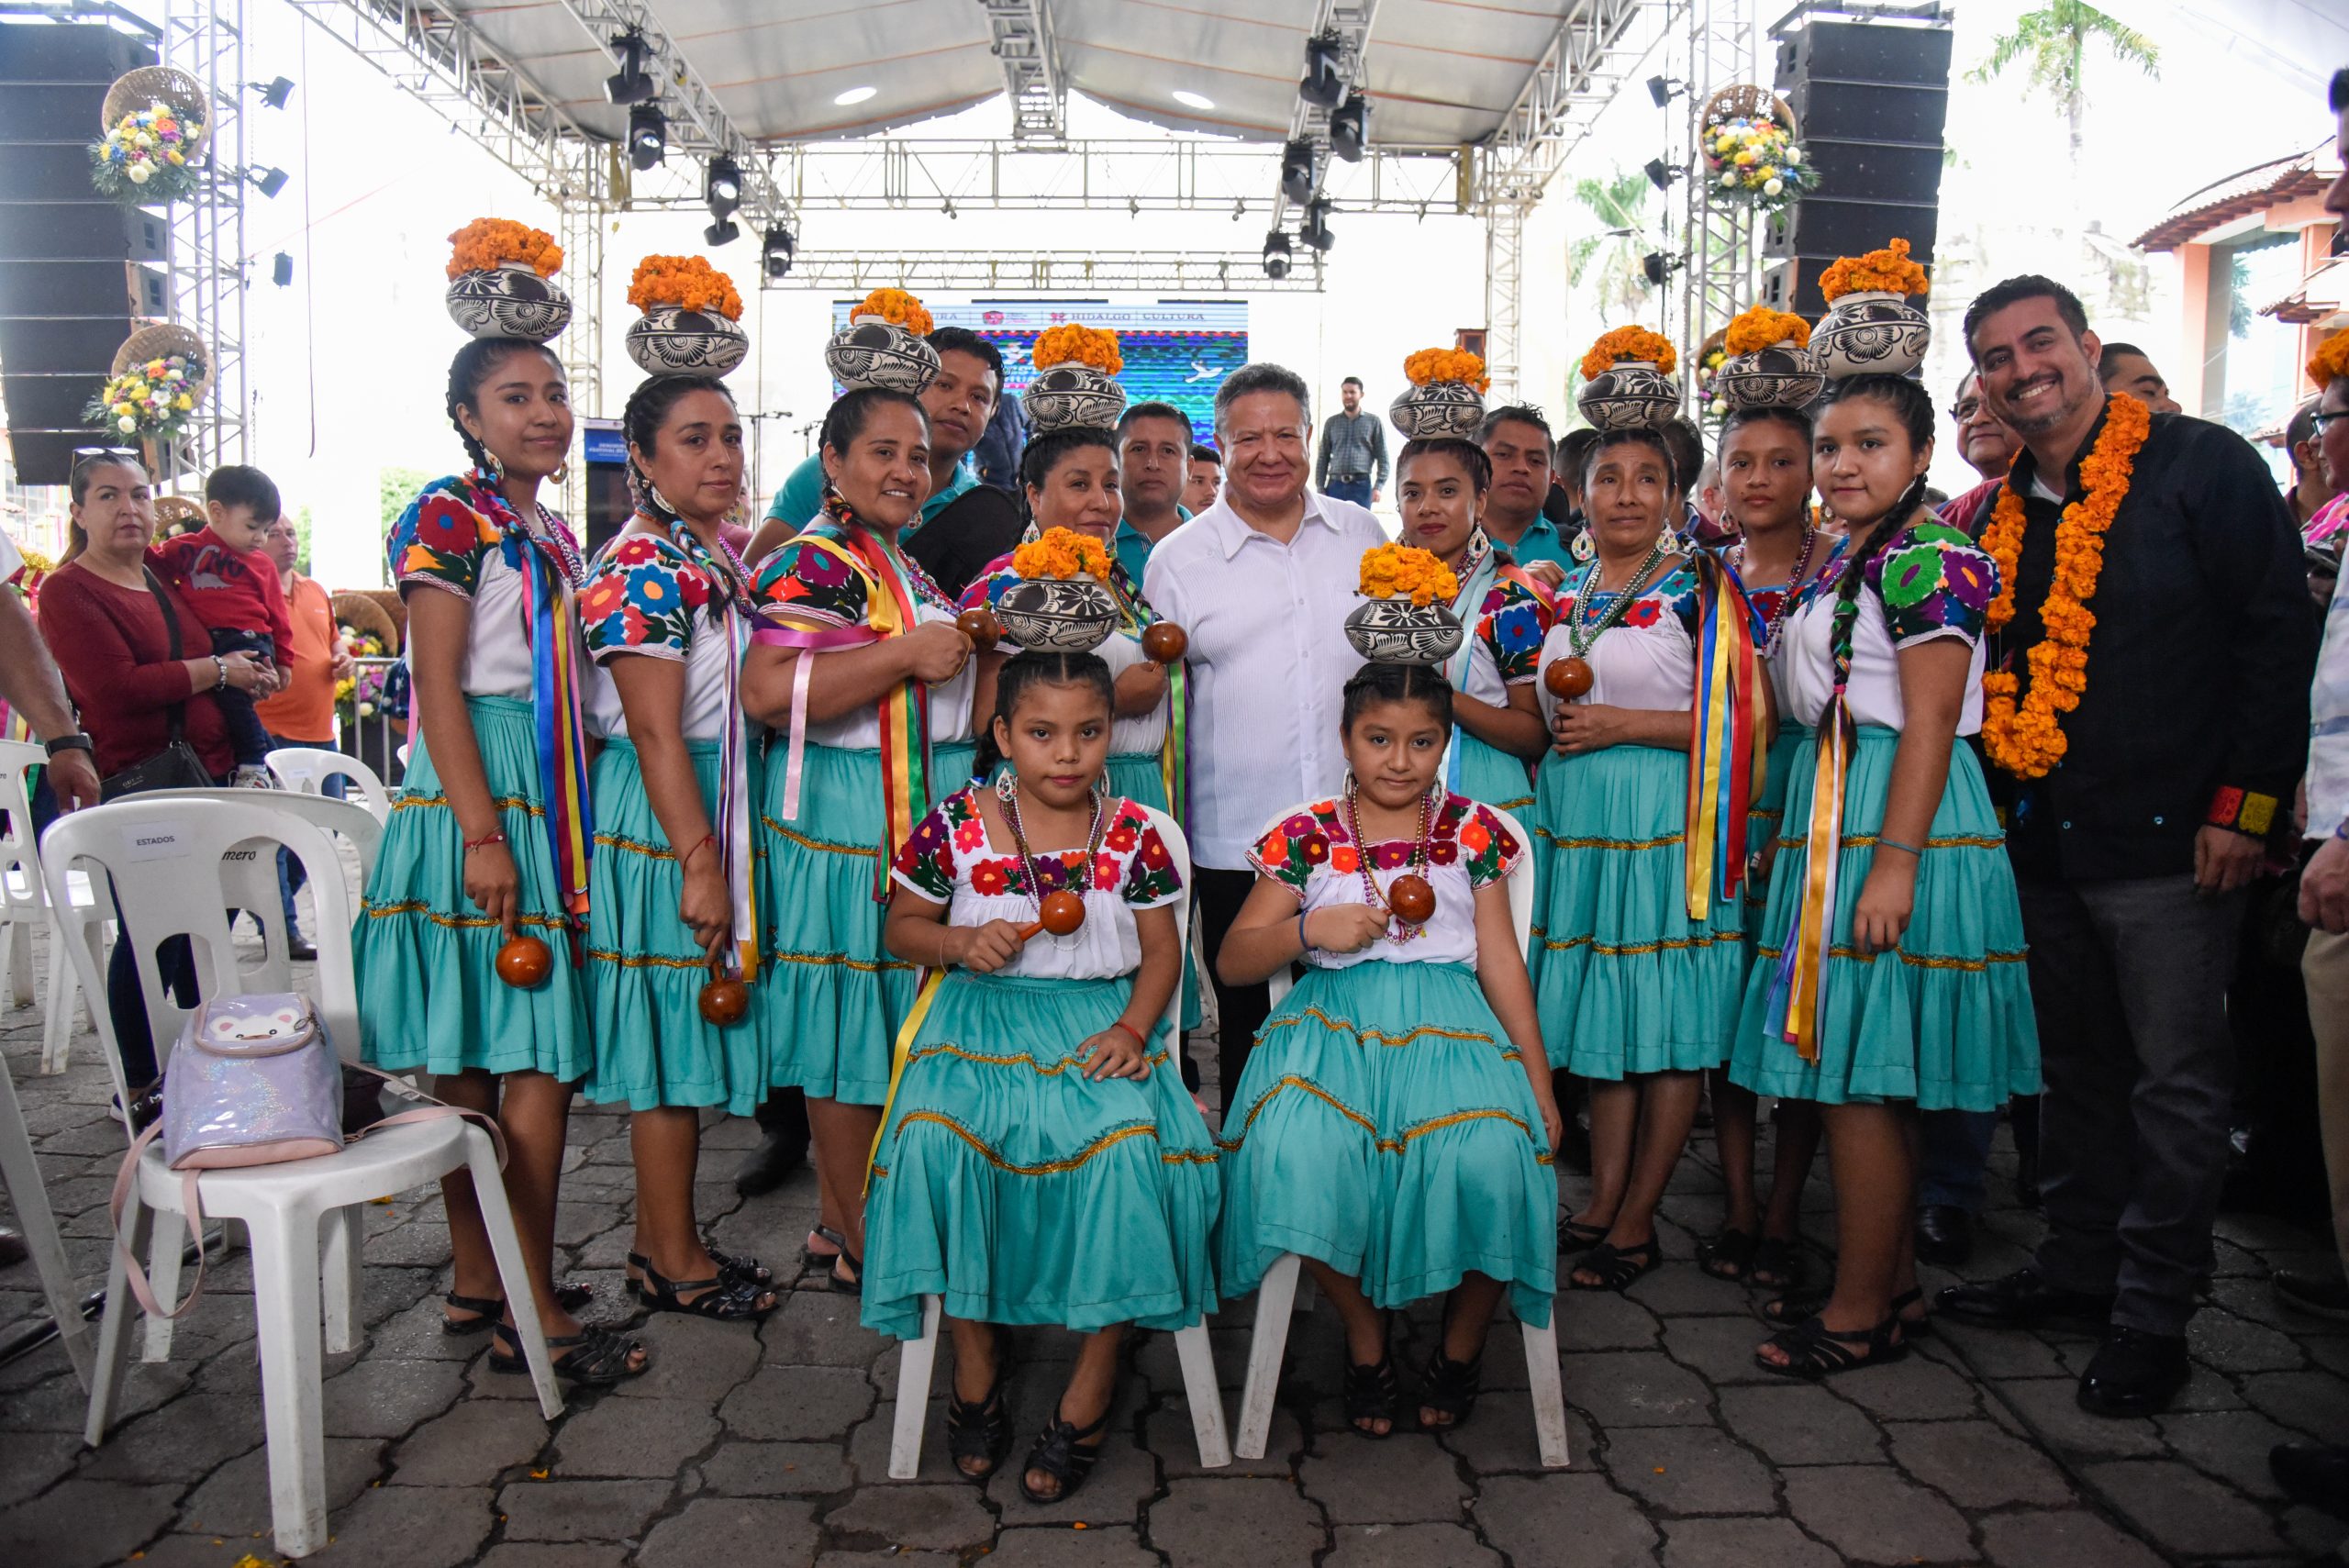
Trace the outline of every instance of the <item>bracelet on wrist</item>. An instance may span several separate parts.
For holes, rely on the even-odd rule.
[[[210,656],[216,669],[216,690],[227,687],[228,684],[228,669],[223,658],[217,653]]]
[[[1313,947],[1306,934],[1306,923],[1308,912],[1301,911],[1297,917],[1297,936],[1301,952],[1309,952]]]
[[[464,852],[469,853],[480,849],[507,842],[506,836],[502,831],[494,831],[479,838],[464,840],[462,845]]]
[[[1138,1045],[1147,1049],[1147,1041],[1141,1034],[1120,1019],[1111,1021],[1109,1028],[1128,1034]]]
[[[2256,839],[2266,838],[2280,804],[2276,796],[2227,785],[2215,792],[2206,812],[2205,824],[2227,828]]]
[[[2349,840],[2349,818],[2344,818],[2333,830],[2332,836],[2336,839]]]
[[[678,862],[681,873],[687,869],[695,857],[702,849],[716,845],[717,841],[717,834],[713,831],[707,834],[682,855]]]
[[[1921,859],[1922,847],[1879,835],[1876,846],[1879,850],[1891,850],[1904,852],[1915,858]]]

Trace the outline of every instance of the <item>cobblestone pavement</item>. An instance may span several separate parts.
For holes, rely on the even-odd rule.
[[[656,1369],[610,1393],[573,1393],[565,1416],[545,1425],[523,1380],[489,1371],[483,1340],[440,1331],[448,1243],[436,1191],[401,1194],[372,1209],[362,1353],[328,1359],[325,1409],[333,1543],[311,1562],[423,1568],[599,1568],[599,1564],[940,1568],[977,1560],[1019,1568],[1225,1565],[1826,1568],[1836,1563],[1991,1563],[2012,1568],[2298,1562],[2334,1548],[2345,1527],[2282,1499],[2266,1474],[2267,1447],[2298,1437],[2349,1441],[2349,1325],[2316,1324],[2279,1310],[2265,1282],[2272,1267],[2321,1265],[2316,1239],[2272,1221],[2232,1216],[2221,1223],[2210,1299],[2192,1327],[2196,1375],[2175,1413],[2153,1421],[2100,1421],[2076,1409],[2072,1382],[2094,1346],[2086,1337],[1945,1329],[1907,1362],[1808,1387],[1754,1369],[1758,1297],[1699,1273],[1691,1249],[1720,1218],[1710,1140],[1700,1139],[1664,1208],[1666,1264],[1627,1295],[1562,1295],[1558,1324],[1575,1460],[1569,1472],[1541,1472],[1513,1329],[1497,1326],[1485,1398],[1465,1431],[1363,1441],[1337,1418],[1338,1329],[1326,1304],[1297,1322],[1268,1459],[1200,1471],[1170,1339],[1150,1335],[1133,1348],[1105,1460],[1070,1507],[1028,1506],[1008,1472],[985,1489],[953,1480],[935,1399],[918,1482],[885,1479],[896,1348],[857,1326],[854,1301],[807,1284],[758,1330],[666,1315],[641,1321]],[[83,1395],[54,1344],[0,1368],[0,1562],[66,1568],[135,1560],[151,1568],[273,1560],[246,1260],[233,1252],[215,1265],[164,1365],[135,1365],[122,1420],[103,1449],[82,1449]],[[39,1015],[9,1013],[0,1029],[83,1289],[103,1282],[109,1184],[121,1148],[92,1035],[63,1076],[38,1077]],[[569,1275],[594,1283],[601,1316],[621,1316],[631,1186],[624,1118],[583,1106],[574,1116],[558,1232]],[[812,1178],[745,1202],[727,1179],[756,1129],[722,1118],[708,1125],[699,1207],[721,1244],[789,1264],[814,1211]],[[1022,1331],[1013,1396],[1021,1451],[1052,1407],[1072,1344],[1064,1333]],[[2036,1221],[2009,1206],[1994,1213],[1969,1272],[1989,1276],[2022,1262]],[[1234,1409],[1253,1305],[1243,1300],[1217,1318],[1214,1347]],[[0,1272],[0,1336],[40,1309],[29,1265]],[[1415,1313],[1397,1365],[1423,1361],[1433,1323]],[[1824,1180],[1808,1195],[1814,1246],[1828,1236]],[[1995,1199],[2009,1202],[2003,1137]]]

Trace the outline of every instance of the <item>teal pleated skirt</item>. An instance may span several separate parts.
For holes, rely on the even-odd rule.
[[[1770,1000],[1807,871],[1803,839],[1812,799],[1816,739],[1807,740],[1795,759],[1757,961],[1746,983],[1731,1068],[1731,1081],[1761,1094],[1833,1104],[1912,1101],[1924,1109],[1990,1110],[2039,1088],[2039,1040],[2028,989],[2023,931],[2012,872],[1978,762],[1963,739],[1954,743],[1948,779],[1919,863],[1912,918],[1896,952],[1864,956],[1851,946],[1853,914],[1867,875],[1882,818],[1899,734],[1886,728],[1861,727],[1847,782],[1831,952],[1823,986],[1827,1006],[1817,1063],[1806,1063],[1779,1033],[1782,1018]]]
[[[583,1092],[596,1104],[623,1101],[633,1110],[667,1106],[723,1106],[732,1115],[751,1116],[769,1093],[770,1078],[755,1015],[722,1029],[701,1018],[697,998],[709,976],[703,951],[677,913],[683,877],[644,786],[637,750],[626,738],[607,740],[591,773],[597,815],[588,937],[590,1013],[596,1062]],[[686,742],[706,808],[716,819],[720,786],[720,744],[710,740]],[[771,973],[763,968],[751,988],[753,1011],[772,998]],[[755,820],[759,775],[751,778]]]
[[[574,1083],[594,1066],[587,1025],[588,984],[584,971],[572,965],[544,812],[532,706],[520,699],[474,695],[465,700],[487,781],[519,879],[519,929],[545,939],[556,957],[548,980],[528,991],[509,986],[496,976],[495,960],[505,936],[463,891],[463,831],[441,788],[428,746],[419,735],[370,876],[353,940],[363,1060],[389,1072],[533,1071]]]
[[[1451,740],[1456,753],[1457,770],[1447,768],[1454,776],[1448,787],[1471,799],[1520,815],[1535,804],[1531,774],[1526,762],[1486,742],[1456,725]]]
[[[1747,848],[1749,857],[1771,844],[1781,833],[1789,777],[1798,752],[1813,735],[1809,727],[1781,718],[1770,750],[1763,790],[1756,794],[1748,816]],[[1744,927],[1743,941],[1749,970],[1757,950],[1764,926],[1769,882],[1767,874],[1758,878],[1748,874],[1742,886]]]
[[[867,1199],[863,1320],[867,1328],[909,1339],[920,1333],[921,1296],[941,1295],[946,1314],[975,1322],[1063,1326],[1083,1333],[1124,1322],[1173,1331],[1218,1308],[1211,1240],[1219,1188],[1217,1149],[1171,1058],[1163,1027],[1152,1031],[1149,1078],[1087,1081],[1079,1064],[1085,1042],[1120,1016],[1130,995],[1130,979],[1079,981],[976,975],[954,969],[941,980],[917,1032],[874,1157]]]
[[[886,1099],[892,1044],[916,996],[918,968],[885,952],[881,934],[886,906],[874,897],[884,818],[879,751],[806,745],[798,820],[779,820],[789,761],[788,746],[778,741],[767,749],[759,829],[761,922],[765,929],[761,988],[774,993],[752,1007],[772,1084],[801,1087],[811,1096],[876,1106]],[[964,741],[933,749],[930,806],[968,781],[974,746]]]
[[[1582,754],[1550,753],[1539,767],[1534,820],[1537,881],[1530,969],[1551,1064],[1594,1080],[1619,1081],[1628,1075],[1717,1067],[1727,1059],[1746,967],[1741,900],[1714,898],[1708,921],[1691,921],[1687,909],[1684,848],[1687,756],[1677,750],[1624,745]]]
[[[1217,1235],[1218,1274],[1229,1296],[1254,1291],[1270,1265],[1287,1251],[1319,1260],[1359,1284],[1375,1306],[1391,1310],[1449,1290],[1473,1271],[1507,1284],[1517,1317],[1536,1327],[1549,1323],[1555,1286],[1557,1182],[1527,1072],[1467,965],[1371,962],[1339,970],[1310,967],[1264,1024],[1230,1104],[1245,1109],[1224,1125],[1223,1210]]]

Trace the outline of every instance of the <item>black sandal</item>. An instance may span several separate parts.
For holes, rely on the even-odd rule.
[[[833,1266],[825,1275],[830,1290],[836,1293],[862,1296],[863,1260],[843,1248],[833,1259]],[[838,1271],[843,1263],[851,1272],[851,1277],[843,1279]]]
[[[812,1244],[803,1245],[802,1253],[805,1267],[831,1264],[846,1249],[845,1238],[839,1232],[819,1223],[809,1229],[808,1238],[810,1243],[819,1240],[835,1249],[829,1252],[818,1252]]]
[[[753,1257],[736,1258],[715,1247],[706,1245],[704,1249],[714,1263],[720,1277],[763,1288],[774,1284],[772,1273]],[[630,1252],[626,1255],[627,1266],[649,1277],[655,1273],[645,1255]],[[630,1294],[641,1300],[645,1295],[642,1281],[631,1275],[627,1282]]]
[[[1357,1435],[1380,1441],[1394,1435],[1401,1395],[1391,1354],[1383,1354],[1379,1362],[1365,1366],[1345,1362],[1342,1389],[1343,1418]],[[1366,1429],[1362,1422],[1382,1419],[1389,1423],[1386,1432]]]
[[[1760,1314],[1765,1321],[1785,1328],[1795,1328],[1820,1313],[1831,1298],[1825,1294],[1788,1292],[1762,1304]]]
[[[1449,1360],[1440,1344],[1431,1355],[1423,1374],[1426,1386],[1420,1402],[1424,1407],[1451,1418],[1448,1421],[1423,1426],[1433,1431],[1455,1430],[1467,1425],[1481,1392],[1481,1353],[1464,1362]]]
[[[1659,1241],[1653,1237],[1646,1243],[1620,1248],[1602,1240],[1582,1258],[1566,1278],[1567,1287],[1576,1290],[1607,1290],[1620,1294],[1638,1280],[1661,1266]],[[1574,1276],[1586,1271],[1599,1276],[1597,1284],[1586,1284]]]
[[[1897,1296],[1889,1303],[1890,1315],[1897,1324],[1904,1342],[1930,1336],[1934,1332],[1934,1325],[1929,1309],[1918,1318],[1910,1318],[1905,1316],[1906,1309],[1911,1306],[1925,1307],[1922,1286],[1917,1286]]]
[[[1841,1331],[1826,1329],[1822,1318],[1815,1316],[1773,1337],[1767,1343],[1788,1356],[1786,1364],[1775,1362],[1756,1351],[1753,1360],[1763,1370],[1780,1375],[1814,1381],[1854,1369],[1898,1362],[1908,1354],[1908,1347],[1892,1338],[1899,1323],[1896,1315],[1870,1329]],[[1865,1346],[1866,1354],[1857,1354],[1848,1346]]]
[[[1765,1303],[1761,1312],[1765,1320],[1789,1329],[1821,1312],[1830,1298],[1819,1296],[1797,1296],[1791,1293]],[[1897,1323],[1905,1339],[1921,1338],[1934,1331],[1930,1315],[1911,1319],[1903,1316],[1909,1307],[1924,1305],[1922,1287],[1915,1287],[1891,1299],[1888,1305],[1889,1315]]]
[[[993,1379],[985,1396],[977,1402],[966,1402],[950,1394],[946,1414],[949,1453],[959,1475],[984,1485],[996,1473],[1008,1449],[1011,1433],[1004,1395],[1009,1365],[1009,1337],[998,1331],[996,1337],[996,1362]],[[985,1460],[986,1468],[974,1472],[963,1467],[965,1459]]]
[[[1765,1236],[1758,1240],[1747,1276],[1749,1283],[1763,1288],[1792,1292],[1800,1288],[1806,1273],[1804,1257],[1794,1239]]]
[[[641,1259],[633,1259],[644,1273],[636,1288],[640,1302],[650,1311],[677,1313],[721,1320],[762,1320],[780,1305],[779,1296],[749,1280],[720,1272],[704,1280],[671,1282]],[[684,1298],[689,1293],[696,1293],[690,1301]]]
[[[640,1343],[601,1325],[585,1325],[578,1334],[546,1338],[545,1343],[553,1356],[551,1368],[559,1379],[584,1386],[609,1386],[650,1371],[650,1361],[636,1366],[629,1362],[642,1349]],[[501,1348],[512,1343],[510,1326],[498,1323],[487,1362],[492,1370],[503,1373],[528,1373],[528,1361],[518,1351],[509,1355]]]
[[[472,1318],[459,1320],[443,1316],[442,1331],[451,1336],[465,1336],[486,1330],[502,1320],[506,1308],[505,1299],[468,1296],[452,1290],[441,1297],[447,1307],[477,1315]],[[565,1313],[575,1313],[593,1302],[593,1286],[582,1282],[563,1282],[555,1285],[554,1304]]]
[[[1586,1224],[1570,1217],[1561,1218],[1558,1227],[1558,1252],[1563,1255],[1575,1255],[1589,1251],[1602,1242],[1610,1227]]]
[[[1054,1419],[1030,1450],[1023,1464],[1019,1484],[1022,1494],[1031,1503],[1044,1507],[1065,1502],[1078,1491],[1100,1458],[1103,1442],[1098,1440],[1088,1446],[1080,1446],[1081,1440],[1103,1435],[1110,1418],[1108,1410],[1082,1429],[1061,1418],[1056,1407]],[[1028,1473],[1036,1470],[1050,1475],[1060,1484],[1057,1493],[1039,1493],[1029,1485]]]
[[[1709,1277],[1731,1283],[1743,1283],[1752,1275],[1759,1245],[1757,1238],[1737,1228],[1731,1227],[1724,1229],[1719,1236],[1700,1244],[1697,1255],[1699,1268]]]

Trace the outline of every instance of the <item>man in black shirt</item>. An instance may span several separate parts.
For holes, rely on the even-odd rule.
[[[2088,1316],[2105,1326],[2105,1341],[2080,1378],[2078,1403],[2098,1415],[2148,1415],[2165,1408],[2188,1377],[2185,1338],[2224,1178],[2233,1054],[2224,1004],[2248,883],[2262,863],[2264,837],[2305,760],[2315,638],[2301,581],[2298,538],[2263,460],[2227,428],[2105,394],[2096,374],[2099,346],[2075,295],[2049,280],[2027,275],[1997,284],[1970,306],[1964,325],[1984,398],[2024,443],[1982,537],[1996,555],[2003,537],[1995,508],[2020,499],[2024,522],[2012,561],[2014,614],[1989,648],[1993,667],[2017,675],[2022,702],[2032,695],[2028,652],[2043,641],[2061,528],[2078,529],[2095,517],[2081,473],[2084,460],[2127,445],[2129,427],[2149,420],[2103,540],[2077,706],[2054,712],[2063,743],[2052,768],[2003,742],[1995,723],[1984,726],[1991,786],[2006,815],[2021,904],[2046,1086],[2042,1113],[2042,1177],[2049,1231],[2032,1265],[1996,1282],[1943,1291],[1943,1311],[2001,1327]]]
[[[930,512],[904,535],[904,549],[947,594],[958,599],[982,569],[1017,546],[1026,523],[1014,495],[982,478],[941,507]],[[922,398],[931,418],[933,493],[951,484],[963,453],[974,449],[985,434],[1003,390],[1003,364],[999,350],[989,340],[965,328],[948,327],[932,331],[928,339],[946,368]]]

